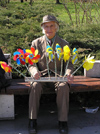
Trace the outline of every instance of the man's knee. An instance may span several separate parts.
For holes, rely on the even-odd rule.
[[[61,83],[59,85],[60,88],[69,89],[69,84],[65,82]]]
[[[30,90],[30,91],[41,92],[42,90],[41,84],[37,82],[35,82],[31,85]]]

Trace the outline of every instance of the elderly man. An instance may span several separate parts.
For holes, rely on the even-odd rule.
[[[62,82],[58,83],[54,82],[50,83],[45,82],[34,82],[30,89],[29,102],[29,133],[32,134],[36,134],[37,132],[37,116],[39,107],[39,103],[42,91],[45,88],[43,87],[50,86],[48,87],[52,89],[53,85],[57,90],[57,96],[56,100],[58,109],[58,118],[59,130],[60,134],[67,134],[68,132],[68,128],[67,124],[68,118],[69,100],[69,89],[70,85],[68,85],[72,82],[73,78],[70,74],[72,73],[73,67],[73,66],[70,59],[66,73],[65,71],[65,67],[67,63],[63,62],[63,74],[66,74],[67,79],[68,77],[68,82]],[[32,46],[30,47],[35,47],[33,48],[38,49],[39,53],[41,56],[39,61],[37,65],[38,67],[38,71],[37,68],[35,66],[31,66],[30,65],[29,70],[34,79],[38,79],[43,76],[48,76],[48,71],[43,71],[47,69],[46,62],[46,46],[49,44],[55,51],[56,43],[58,43],[62,48],[66,45],[69,45],[69,43],[61,38],[57,35],[57,31],[59,30],[59,23],[55,17],[51,15],[47,15],[43,17],[43,21],[41,25],[42,31],[43,29],[44,36],[43,36],[32,41]],[[50,75],[53,76],[54,76],[53,72],[55,71],[55,63],[50,61],[49,62]],[[61,68],[61,61],[58,60],[56,56],[57,72],[59,74],[60,74]],[[41,72],[42,70],[42,74]],[[50,43],[51,42],[53,43]]]

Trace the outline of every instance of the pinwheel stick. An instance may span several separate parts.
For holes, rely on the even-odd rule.
[[[63,65],[63,58],[61,56],[61,70],[60,74],[62,77],[62,73]]]
[[[64,78],[66,75],[66,71],[68,67],[69,63],[70,58],[67,62],[65,71]]]
[[[55,55],[55,59],[54,57],[55,65],[55,77],[57,77],[57,71],[56,60],[56,52]]]
[[[37,71],[38,69],[37,64],[35,63],[34,62],[36,69],[37,67]]]
[[[86,61],[86,59],[74,72],[71,74],[73,75],[79,70]]]
[[[29,70],[26,64],[25,65],[25,66],[27,70],[28,72]]]
[[[48,73],[48,77],[50,78],[50,75],[48,62],[47,56],[46,55],[46,60]]]
[[[13,67],[11,68],[13,68],[24,77],[27,77],[17,69],[11,64],[9,65]]]

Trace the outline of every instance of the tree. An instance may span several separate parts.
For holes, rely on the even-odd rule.
[[[21,4],[23,1],[24,0],[21,0]]]
[[[0,0],[0,6],[5,7],[6,7],[6,5],[11,1],[9,0]]]
[[[56,4],[60,4],[59,0],[56,0]]]
[[[32,7],[32,4],[33,0],[30,0],[30,4]]]

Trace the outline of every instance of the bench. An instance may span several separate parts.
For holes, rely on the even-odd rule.
[[[94,78],[82,76],[74,76],[74,80],[73,84],[71,84],[70,92],[85,92],[96,91],[100,91],[100,78]],[[7,90],[2,89],[0,94],[8,94],[21,95],[25,95],[29,93],[29,91],[28,93],[30,85],[29,82],[25,82],[25,80],[23,79],[11,79],[11,84],[10,86],[5,89]],[[53,93],[52,91],[48,90],[47,90],[42,93],[44,94],[48,94]]]
[[[5,89],[2,89],[0,95],[0,119],[13,119],[15,118],[14,111],[14,95],[25,95],[29,94],[29,90],[30,86],[29,82],[25,82],[24,78],[22,79],[11,79],[11,73],[10,76],[11,85]],[[70,92],[85,92],[96,91],[100,91],[100,78],[94,78],[82,76],[74,76],[74,80],[73,84],[71,84]],[[50,94],[55,93],[50,89],[48,90],[46,90],[42,93],[45,94]]]
[[[13,119],[15,118],[14,109],[14,95],[26,95],[30,93],[28,92],[30,87],[30,84],[29,83],[24,81],[24,79],[13,79],[11,80],[11,84],[10,86],[5,89],[7,90],[2,89],[0,95],[0,119]],[[100,78],[93,78],[81,76],[75,76],[73,84],[71,84],[70,92],[85,92],[96,91],[100,91]],[[50,90],[47,90],[42,93],[44,94],[50,94],[55,93]]]

